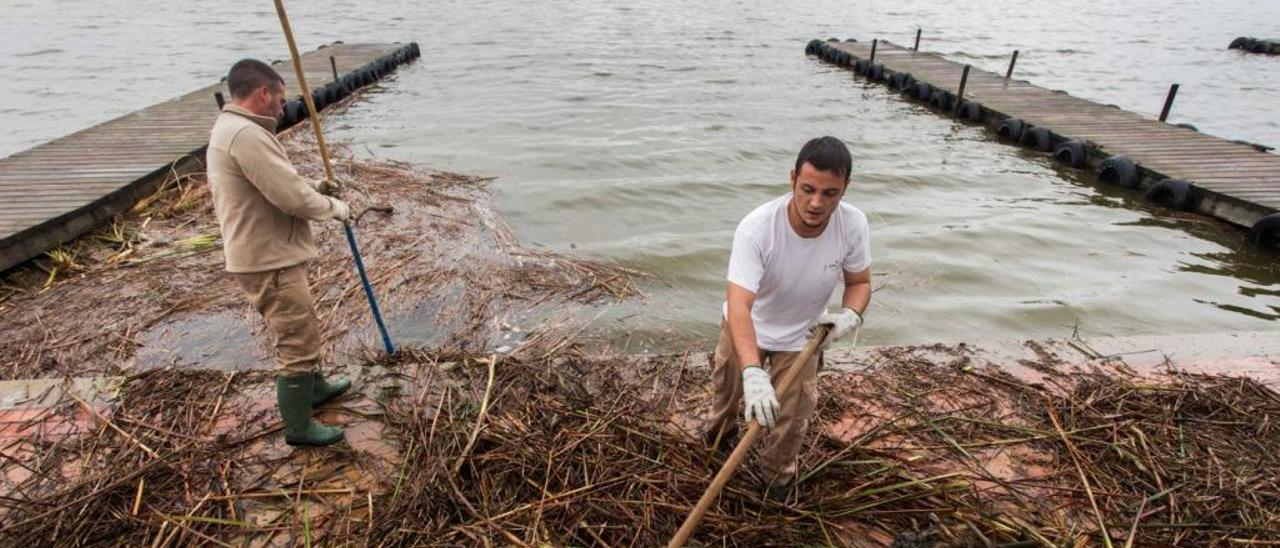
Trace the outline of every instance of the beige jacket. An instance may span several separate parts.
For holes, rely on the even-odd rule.
[[[317,252],[310,230],[309,220],[331,220],[335,209],[334,200],[315,190],[319,182],[300,177],[274,133],[276,120],[258,115],[228,103],[213,126],[207,151],[207,172],[216,214],[221,228],[227,271],[235,273],[263,272],[292,266],[314,258]]]

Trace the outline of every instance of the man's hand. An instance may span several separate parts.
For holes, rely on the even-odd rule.
[[[318,192],[324,195],[334,197],[338,196],[342,188],[342,184],[338,180],[327,178],[320,182],[317,188]]]
[[[332,219],[346,223],[350,218],[350,207],[344,202],[335,198],[329,198],[332,203]]]
[[[830,331],[820,347],[825,350],[832,343],[847,336],[862,324],[862,318],[857,312],[847,307],[836,313],[824,313],[817,320],[816,325],[830,325]]]
[[[780,410],[780,406],[776,398],[769,374],[760,367],[756,365],[745,368],[742,373],[743,388],[745,405],[744,419],[749,423],[753,418],[763,426],[772,427]]]

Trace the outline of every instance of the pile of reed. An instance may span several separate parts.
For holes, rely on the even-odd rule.
[[[201,162],[176,163],[155,193],[102,228],[0,276],[0,380],[65,375],[128,374],[124,367],[143,345],[156,344],[153,337],[170,336],[163,327],[220,313],[232,322],[257,321],[231,276],[224,272],[222,244]],[[523,248],[497,212],[486,178],[418,169],[400,162],[358,159],[340,144],[332,147],[336,173],[346,186],[342,196],[359,213],[372,206],[393,206],[393,214],[367,213],[355,227],[365,262],[390,324],[404,317],[434,319],[448,346],[478,350],[499,346],[499,327],[507,316],[531,313],[536,306],[547,309],[625,299],[637,295],[638,272],[599,260]],[[329,353],[342,354],[370,343],[371,320],[345,236],[336,223],[312,223],[319,255],[309,266],[309,276]],[[320,162],[309,129],[281,136],[284,145],[304,176],[321,177]],[[255,343],[270,356],[267,331],[254,327],[255,341],[231,340],[225,346],[241,347]]]
[[[701,494],[723,458],[700,442],[697,417],[708,408],[707,369],[689,358],[585,355],[569,340],[546,340],[537,347],[522,347],[507,357],[407,350],[376,365],[404,383],[375,395],[377,410],[356,420],[376,423],[394,454],[382,457],[358,447],[270,453],[261,446],[279,445],[274,417],[243,417],[217,430],[219,414],[247,412],[243,406],[216,403],[268,378],[232,379],[225,373],[163,371],[130,380],[94,429],[34,448],[39,457],[5,461],[0,472],[26,468],[31,477],[4,490],[0,503],[0,538],[5,544],[142,545],[255,542],[262,545],[503,545],[648,546],[665,544]],[[749,458],[700,525],[695,541],[735,546],[802,545],[996,546],[1273,544],[1280,541],[1278,394],[1251,379],[1173,374],[1149,379],[1101,369],[1058,373],[1048,385],[1032,384],[992,369],[974,370],[962,357],[946,363],[909,350],[881,352],[860,370],[821,373],[819,411],[802,448],[800,481],[780,501],[762,498],[763,480]],[[328,466],[366,466],[381,458],[366,487],[320,484],[296,473]],[[265,510],[245,503],[273,493],[290,502]]]

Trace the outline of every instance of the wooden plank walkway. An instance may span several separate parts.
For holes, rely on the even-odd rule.
[[[982,105],[980,121],[996,126],[1007,118],[1017,118],[1033,126],[1050,129],[1054,147],[1070,139],[1084,142],[1088,164],[1095,166],[1110,155],[1124,155],[1138,164],[1142,188],[1167,178],[1184,180],[1192,183],[1197,210],[1248,228],[1280,208],[1280,155],[1260,151],[1254,146],[1207,135],[1113,107],[1100,104],[990,72],[971,67],[962,99]],[[957,93],[965,66],[933,53],[915,51],[882,40],[877,44],[874,62],[869,61],[872,44],[860,42],[825,42],[827,48],[847,53],[849,57],[822,55],[829,61],[852,68],[858,59],[881,66],[885,83],[894,73],[909,73],[916,81],[929,83],[935,88]]]
[[[120,117],[0,160],[0,271],[4,271],[95,228],[146,196],[178,162],[196,157],[202,160],[210,129],[219,111],[213,93],[228,94],[222,82]],[[336,43],[302,55],[302,63],[312,91],[335,80],[329,58],[333,57],[340,79],[378,64],[388,67],[376,72],[384,74],[397,63],[417,57],[417,45],[393,44],[350,44]],[[291,63],[278,61],[274,66],[286,80],[289,97],[300,96]]]

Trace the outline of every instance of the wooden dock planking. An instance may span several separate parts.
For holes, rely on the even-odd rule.
[[[0,271],[6,270],[82,234],[128,208],[152,190],[161,178],[183,159],[202,158],[210,129],[218,113],[213,93],[228,94],[223,83],[217,83],[119,117],[0,160]],[[403,44],[348,44],[336,43],[302,55],[302,63],[309,87],[315,90],[335,80],[329,57],[335,60],[340,78],[375,61],[387,58],[407,47]],[[292,67],[284,61],[272,64],[285,80],[290,98],[301,95]]]
[[[1092,166],[1111,155],[1125,155],[1138,164],[1145,186],[1165,178],[1187,180],[1197,188],[1199,211],[1245,227],[1251,227],[1261,219],[1280,210],[1280,156],[1260,151],[1251,145],[1234,142],[1172,125],[1115,107],[1072,96],[1062,91],[1045,89],[1023,81],[971,67],[963,99],[981,103],[985,123],[996,125],[1006,118],[1017,118],[1032,126],[1048,128],[1054,135],[1054,145],[1069,139],[1084,141]],[[886,41],[878,41],[874,62],[883,66],[885,80],[892,74],[904,72],[938,89],[957,93],[964,66],[933,53],[915,51]],[[849,54],[855,60],[870,59],[871,43],[827,41],[826,46]]]

